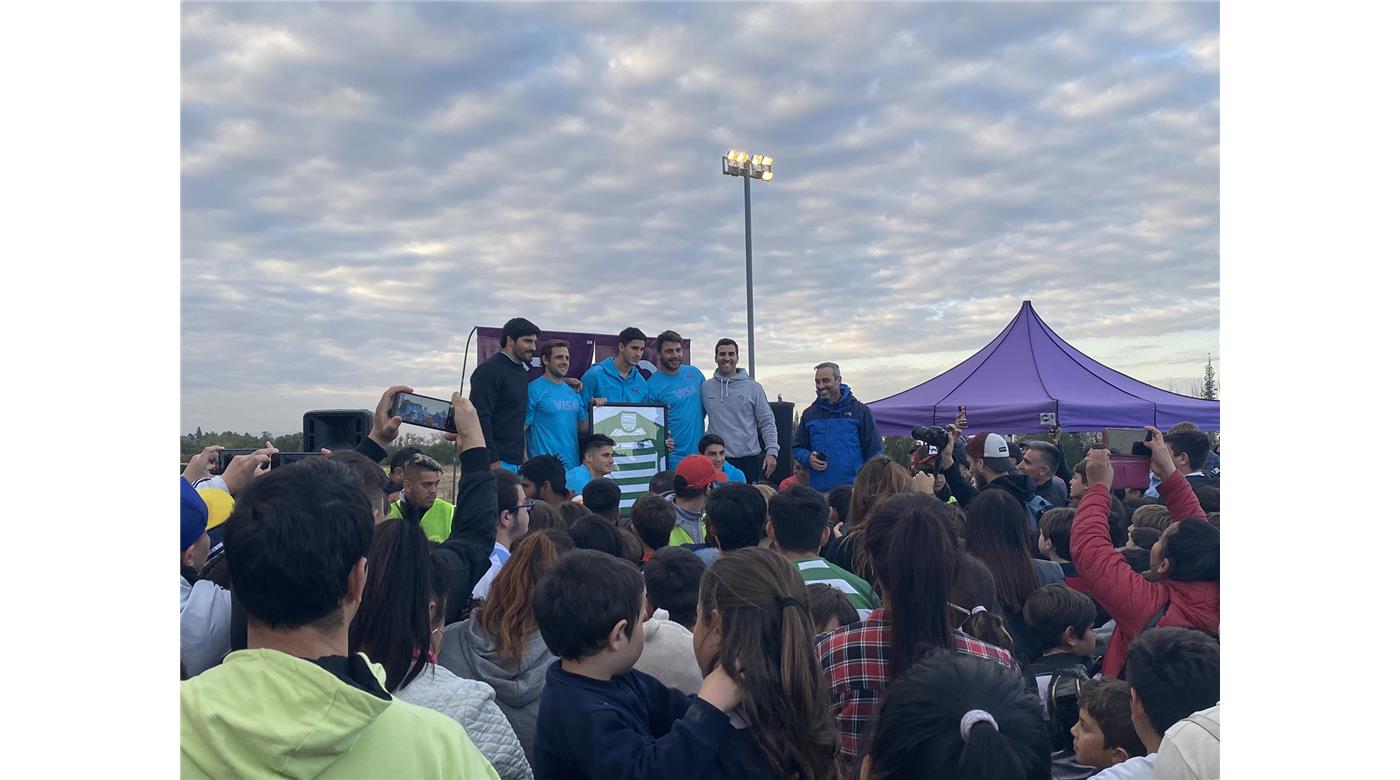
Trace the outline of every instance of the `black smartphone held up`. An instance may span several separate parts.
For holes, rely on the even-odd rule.
[[[1146,446],[1145,442],[1149,434],[1141,429],[1125,428],[1105,428],[1103,436],[1104,444],[1111,454],[1116,455],[1150,458],[1151,452]]]
[[[310,458],[320,456],[320,452],[280,452],[271,454],[269,468],[276,468]]]
[[[390,416],[398,416],[406,423],[448,432],[456,432],[450,401],[404,392],[400,392],[395,395],[390,412]]]
[[[210,473],[218,475],[223,473],[234,458],[239,456],[251,454],[256,451],[253,449],[224,449],[219,452],[219,459],[215,470]]]

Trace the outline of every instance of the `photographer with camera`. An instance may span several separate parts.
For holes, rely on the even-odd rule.
[[[964,479],[961,469],[955,464],[953,446],[944,447],[940,454],[939,467],[959,506],[968,507],[981,491],[996,489],[1007,491],[1026,508],[1028,529],[1031,534],[1038,534],[1038,516],[1052,505],[1037,494],[1035,484],[1030,477],[1017,471],[1005,438],[996,433],[984,432],[971,437],[965,449],[976,485],[970,484]],[[967,422],[965,410],[960,409],[957,422],[946,429],[951,439],[957,439]]]
[[[824,492],[838,486],[852,484],[862,465],[884,451],[878,428],[868,407],[854,398],[848,386],[842,383],[839,366],[831,362],[822,362],[814,368],[817,399],[801,414],[792,450],[795,460],[810,471],[809,483],[812,488]]]

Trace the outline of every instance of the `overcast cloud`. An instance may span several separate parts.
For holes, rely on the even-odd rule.
[[[295,431],[308,408],[370,408],[383,388],[402,381],[429,395],[456,390],[468,330],[523,314],[547,329],[613,332],[633,324],[651,335],[670,327],[696,343],[695,363],[710,374],[716,338],[745,339],[743,195],[740,180],[720,175],[720,155],[733,147],[774,157],[775,180],[752,187],[758,376],[770,393],[804,405],[812,399],[811,365],[836,359],[858,397],[872,402],[948,369],[993,339],[1026,298],[1060,335],[1103,363],[1155,384],[1187,390],[1211,352],[1219,368],[1219,10],[1214,4],[383,4],[183,4],[182,9],[182,429]]]

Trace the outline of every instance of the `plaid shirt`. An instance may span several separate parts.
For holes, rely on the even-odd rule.
[[[867,751],[874,728],[880,697],[889,680],[890,664],[891,624],[886,618],[886,609],[877,609],[864,621],[819,636],[817,651],[820,662],[829,678],[833,705],[840,737],[840,751],[845,777],[855,777],[857,759]],[[995,661],[1018,673],[1017,666],[1009,651],[977,640],[960,631],[953,630],[955,652]]]

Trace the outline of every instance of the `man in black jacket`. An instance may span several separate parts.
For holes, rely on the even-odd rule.
[[[501,350],[474,370],[470,382],[470,402],[477,411],[484,434],[489,464],[493,469],[498,466],[515,473],[524,459],[525,445],[524,423],[528,404],[528,374],[540,331],[535,325],[526,319],[517,317],[506,322],[501,333]]]
[[[959,504],[965,510],[982,490],[997,489],[1006,490],[1024,504],[1036,496],[1035,485],[1029,476],[1016,471],[1006,440],[1000,434],[983,432],[973,436],[966,445],[966,452],[976,485],[967,484],[953,459],[953,447],[946,447],[940,455],[940,465],[948,486]],[[955,426],[949,426],[949,432],[955,440],[960,432]]]
[[[462,613],[470,602],[472,589],[490,567],[489,556],[495,545],[496,505],[496,481],[488,466],[488,456],[482,424],[471,402],[454,392],[452,397],[453,417],[457,434],[444,434],[447,439],[455,439],[461,474],[449,537],[432,551],[432,556],[448,573],[445,616],[448,624],[462,619]],[[398,392],[413,392],[411,387],[400,385],[387,389],[376,407],[371,433],[356,449],[377,463],[384,459],[387,449],[397,437],[402,418],[390,415],[393,399]]]

